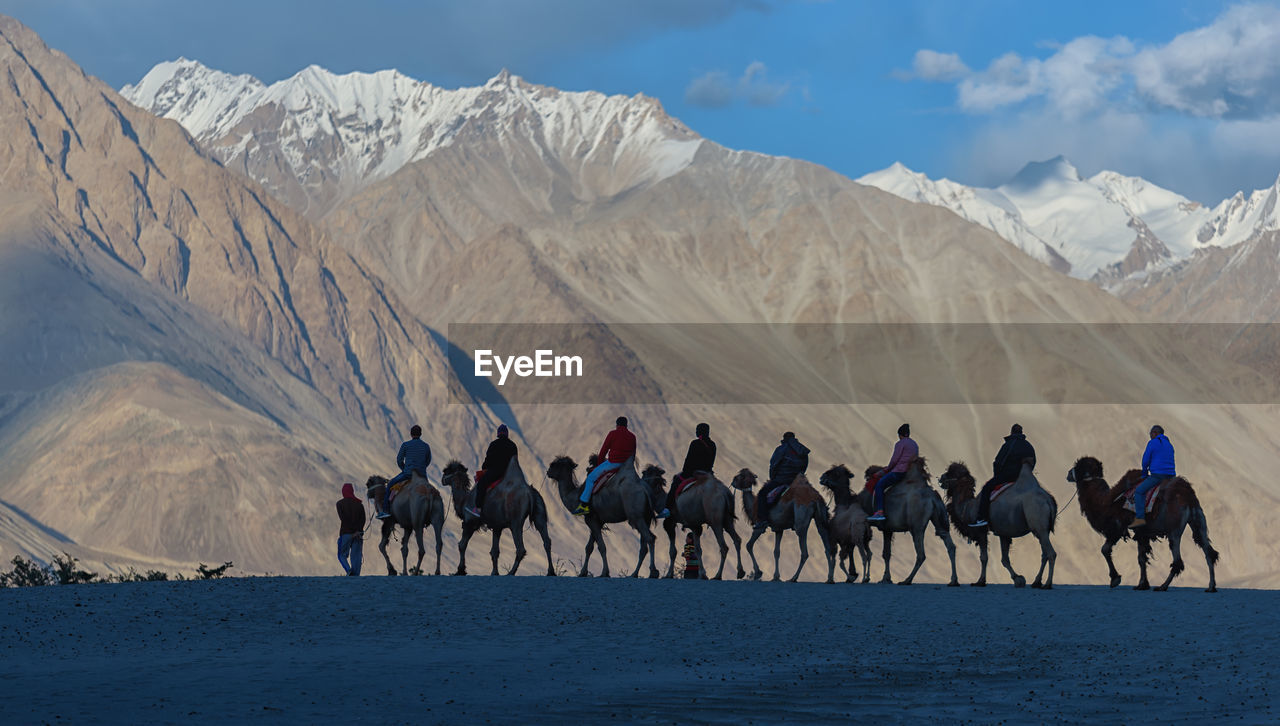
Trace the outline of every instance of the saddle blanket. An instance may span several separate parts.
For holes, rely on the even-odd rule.
[[[1006,483],[999,485],[993,489],[990,497],[990,501],[993,502],[1006,490],[1017,482],[1006,482]]]
[[[676,496],[678,496],[693,486],[706,480],[708,477],[703,474],[698,474],[688,478],[683,478],[677,473],[675,485],[676,487]]]
[[[477,470],[474,474],[474,483],[478,486],[480,481],[486,472],[486,470]],[[489,484],[486,491],[492,491],[497,485],[501,483],[501,478]]]
[[[1168,477],[1155,486],[1147,495],[1145,510],[1148,514],[1152,511],[1154,504],[1157,500],[1159,495],[1176,477]],[[1132,512],[1136,512],[1134,501],[1136,489],[1136,485],[1124,493],[1124,509]]]

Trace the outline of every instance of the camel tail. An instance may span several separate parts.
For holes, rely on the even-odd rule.
[[[1193,506],[1190,512],[1190,525],[1193,541],[1205,552],[1207,557],[1212,563],[1216,564],[1219,558],[1219,554],[1213,547],[1210,541],[1207,526],[1207,522],[1203,510],[1200,506]]]
[[[945,506],[942,501],[941,497],[934,498],[934,509],[931,520],[938,535],[944,537],[949,534],[949,526],[948,513]]]
[[[545,527],[548,520],[548,513],[545,501],[540,492],[535,487],[529,487],[532,495],[532,515],[529,519],[528,524],[541,525]]]

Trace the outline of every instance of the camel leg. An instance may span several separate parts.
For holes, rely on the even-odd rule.
[[[1108,537],[1105,542],[1101,550],[1109,569],[1110,587],[1114,588],[1118,586],[1122,579],[1114,564],[1112,556],[1113,549],[1118,540],[1116,537]]]
[[[668,535],[669,541],[669,567],[665,577],[667,579],[674,579],[674,574],[677,550],[675,540],[676,532],[675,534],[676,524],[673,517],[668,517],[664,522],[663,528]]]
[[[989,560],[989,537],[983,536],[977,542],[980,552],[980,566],[981,570],[979,579],[971,584],[971,586],[978,587],[985,587],[987,583],[986,577]]]
[[[1021,588],[1025,586],[1025,578],[1014,571],[1011,565],[1009,554],[1013,538],[1000,536],[1001,550],[1001,562],[1007,569],[1013,581],[1015,588]]]
[[[882,549],[882,554],[884,562],[884,571],[882,579],[880,581],[881,584],[892,584],[890,572],[891,550],[893,533],[886,530],[884,533],[884,543]]]
[[[470,539],[478,528],[474,526],[470,526],[464,525],[461,538],[459,542],[459,561],[458,568],[454,574],[460,576],[467,574],[466,565],[466,550]]]
[[[511,568],[508,574],[514,576],[518,570],[519,565],[526,555],[526,551],[523,540],[523,534],[524,524],[522,522],[511,528],[512,536],[515,547],[515,558]]]
[[[1158,591],[1166,591],[1173,580],[1176,577],[1184,570],[1185,566],[1180,553],[1181,539],[1185,528],[1185,524],[1170,532],[1168,536],[1169,546],[1172,558],[1171,566],[1169,574],[1166,580],[1159,586],[1155,589]]]
[[[402,530],[401,551],[402,557],[402,571],[407,575],[412,574],[407,565],[407,561],[409,546],[409,540],[411,535],[411,531],[409,527],[403,527]]]
[[[547,576],[556,576],[551,550],[551,541],[549,535],[547,522],[544,517],[534,517],[534,525],[542,540],[547,562]]]
[[[493,541],[490,552],[492,567],[491,572],[491,576],[497,576],[499,573],[498,562],[500,551],[500,542],[502,530],[496,527],[493,531]]]
[[[734,546],[737,564],[737,572],[736,570],[737,579],[743,579],[746,574],[742,565],[741,552],[741,538],[737,533],[731,521],[726,530]]]
[[[602,562],[602,571],[600,576],[605,578],[610,577],[610,571],[607,559],[607,554],[605,542],[603,536],[603,526],[601,525],[596,531],[595,536],[596,542],[599,549],[600,555]]]
[[[781,538],[781,531],[774,531],[775,541],[774,551],[775,565],[775,571],[771,581],[777,582],[780,581],[780,560]]]
[[[588,566],[590,557],[594,549],[597,536],[597,532],[593,529],[590,533],[585,549],[583,565],[578,575],[580,577],[590,577]]]
[[[722,580],[723,571],[726,563],[729,547],[725,541],[723,528],[719,525],[713,524],[711,528],[719,549],[720,563],[716,575],[711,579],[718,580]]]
[[[914,568],[907,578],[899,583],[901,585],[908,585],[912,584],[914,577],[926,559],[924,549],[924,529],[921,528],[912,532],[913,543],[915,544],[916,557]]]
[[[422,573],[421,568],[422,562],[425,556],[426,550],[424,543],[424,536],[425,522],[418,525],[415,531],[416,542],[418,547],[418,558],[415,569],[420,576]]]
[[[381,540],[379,544],[379,550],[382,554],[387,565],[389,576],[394,576],[398,573],[393,566],[387,551],[387,547],[390,537],[390,528],[384,527]]]
[[[443,514],[441,511],[434,519],[433,523],[435,542],[436,561],[434,574],[438,576],[442,573],[440,568],[443,542],[442,531],[443,533]]]
[[[862,583],[865,584],[869,583],[872,555],[869,540],[858,545],[863,565],[863,576]]]
[[[807,543],[807,532],[810,520],[806,517],[802,517],[801,520],[796,522],[795,531],[799,540],[799,544],[801,556],[796,572],[788,581],[793,582],[797,582],[808,558]]]
[[[1041,544],[1042,554],[1041,572],[1038,572],[1035,580],[1032,585],[1033,588],[1052,589],[1053,572],[1056,559],[1056,552],[1051,543],[1050,538],[1050,533],[1046,530],[1035,533]],[[1042,585],[1041,574],[1047,568],[1047,578]]]
[[[753,565],[753,571],[750,579],[755,580],[759,580],[762,576],[762,572],[759,567],[758,562],[754,554],[753,549],[755,543],[763,533],[764,530],[753,529],[752,534],[745,545]]]
[[[816,520],[817,531],[822,542],[824,552],[828,565],[828,577],[825,584],[834,584],[835,557],[835,548],[831,538],[832,536],[829,530],[829,526],[820,520]]]
[[[1206,592],[1217,592],[1216,586],[1215,565],[1219,555],[1213,548],[1209,539],[1206,520],[1203,511],[1199,508],[1193,508],[1190,514],[1190,525],[1194,542],[1199,546],[1205,556],[1209,574],[1209,585]]]
[[[1146,590],[1150,589],[1147,572],[1147,564],[1151,555],[1151,545],[1150,540],[1144,537],[1137,538],[1138,550],[1138,560],[1140,568],[1140,582],[1135,586],[1134,590]]]

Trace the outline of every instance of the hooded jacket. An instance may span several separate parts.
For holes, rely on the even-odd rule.
[[[1015,481],[1021,473],[1023,461],[1030,458],[1034,469],[1036,455],[1033,447],[1027,440],[1025,434],[1012,434],[1004,438],[1004,443],[999,450],[993,462],[993,476],[999,484]]]
[[[795,438],[782,440],[771,457],[769,467],[769,479],[776,483],[788,484],[796,476],[805,472],[807,468],[810,450]]]
[[[1151,474],[1166,476],[1176,476],[1174,449],[1166,435],[1160,434],[1148,442],[1142,458],[1142,471],[1144,476]]]

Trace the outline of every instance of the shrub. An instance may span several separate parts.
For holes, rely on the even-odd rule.
[[[51,568],[52,574],[56,579],[58,584],[64,585],[71,584],[81,584],[93,582],[97,579],[97,574],[76,568],[76,564],[80,561],[67,553],[63,552],[61,556],[54,556]]]
[[[13,569],[6,573],[0,573],[0,587],[26,587],[52,585],[58,582],[53,573],[50,569],[33,561],[25,559],[16,555],[11,561]]]
[[[218,579],[224,576],[227,570],[233,567],[233,562],[229,561],[218,567],[211,568],[200,562],[197,572],[197,579],[205,580]]]

